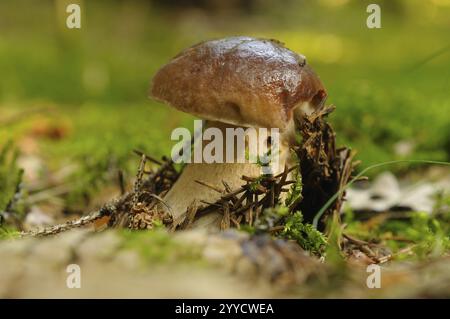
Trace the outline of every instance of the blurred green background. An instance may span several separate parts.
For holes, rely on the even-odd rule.
[[[191,117],[148,99],[147,92],[151,77],[159,67],[168,61],[181,50],[203,40],[235,35],[275,38],[285,43],[287,47],[304,55],[323,80],[329,92],[329,101],[338,107],[329,118],[337,133],[339,144],[346,144],[357,150],[363,167],[383,161],[402,158],[437,160],[450,160],[450,0],[397,0],[374,1],[326,0],[316,1],[286,0],[282,1],[252,0],[129,1],[3,0],[0,4],[0,121],[8,122],[0,126],[0,145],[12,138],[24,152],[38,151],[51,170],[70,162],[78,162],[81,168],[74,174],[81,188],[107,180],[104,173],[120,167],[134,173],[137,158],[132,156],[132,150],[138,148],[156,156],[171,153],[170,131],[181,124],[192,128]],[[65,28],[66,6],[70,3],[79,3],[82,9],[82,26],[80,30]],[[382,29],[368,29],[366,6],[374,2],[381,6]],[[35,108],[39,109],[21,120],[10,123],[5,119]],[[406,170],[406,166],[395,166],[394,171]],[[30,143],[30,136],[37,140]]]

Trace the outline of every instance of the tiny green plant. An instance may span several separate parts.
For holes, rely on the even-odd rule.
[[[285,201],[285,205],[291,209],[292,208],[296,206],[302,199],[302,192],[303,188],[302,181],[302,177],[299,169],[296,169],[294,173],[294,182],[291,186],[290,190],[287,197]]]
[[[12,230],[8,228],[4,227],[0,227],[0,240],[10,239],[14,239],[20,237],[20,232],[16,231],[17,230]]]
[[[17,162],[18,152],[15,150],[12,142],[7,142],[0,150],[0,225],[2,224],[6,213],[17,215],[16,218],[23,213],[23,209],[18,203],[21,191],[21,185],[23,173],[23,170],[17,166]]]
[[[310,224],[304,223],[302,213],[297,211],[287,217],[285,223],[284,228],[281,233],[281,236],[287,239],[295,240],[302,248],[308,251],[313,254],[318,255],[322,255],[327,247],[327,240],[323,233],[319,231]]]
[[[310,224],[304,222],[302,213],[298,211],[291,212],[287,206],[280,205],[273,208],[269,208],[265,209],[259,219],[255,223],[254,228],[248,229],[244,229],[252,233],[268,233],[276,227],[281,227],[281,229],[276,235],[277,237],[289,240],[293,240],[299,244],[303,249],[315,255],[321,256],[324,252],[327,246],[327,240],[324,234],[317,230]]]

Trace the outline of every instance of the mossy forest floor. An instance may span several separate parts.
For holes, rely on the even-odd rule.
[[[47,224],[56,224],[76,218],[77,214],[73,212],[55,211],[53,201],[66,197],[67,193],[51,193],[58,185],[30,194],[26,191],[23,172],[17,166],[18,158],[11,143],[2,150],[3,178],[10,192],[5,194],[0,246],[2,268],[0,297],[205,297],[336,297],[362,298],[397,297],[448,297],[450,293],[450,204],[446,190],[449,183],[446,167],[420,172],[419,179],[412,175],[401,184],[412,185],[419,184],[434,188],[433,192],[417,193],[410,206],[426,199],[433,204],[425,211],[415,211],[408,207],[407,201],[400,206],[390,201],[390,207],[380,210],[378,205],[387,200],[384,196],[400,191],[385,181],[381,184],[386,192],[375,194],[377,182],[357,186],[352,192],[367,192],[371,199],[366,201],[366,209],[352,209],[352,199],[344,207],[340,223],[330,217],[323,234],[304,220],[301,212],[289,213],[289,206],[272,208],[264,211],[252,227],[242,225],[241,230],[227,230],[221,233],[190,229],[170,233],[160,221],[154,221],[150,230],[135,230],[105,227],[101,219],[80,229],[49,228],[54,235],[36,237],[28,235],[21,239],[18,230],[32,230]],[[93,210],[117,197],[124,190],[136,190],[120,173],[107,188],[109,194],[105,195],[98,191],[97,204],[87,204]],[[78,264],[83,271],[83,290],[70,290],[65,286],[68,264]],[[369,289],[367,265],[380,265],[381,287],[376,289]],[[268,228],[281,219],[280,230],[273,232]],[[290,194],[294,197],[296,188],[294,183]]]
[[[20,0],[0,2],[1,35],[0,40],[0,210],[0,297],[369,297],[450,297],[450,166],[406,161],[413,159],[448,162],[450,158],[450,115],[449,76],[450,64],[448,42],[450,6],[440,5],[446,1],[382,1],[383,29],[370,30],[365,27],[366,3],[362,1],[275,2],[246,10],[227,11],[164,6],[161,1],[107,2],[83,1],[83,29],[69,31],[64,26],[65,11],[52,2],[41,3]],[[170,132],[178,126],[192,128],[193,118],[147,99],[146,94],[150,79],[157,69],[184,48],[204,40],[233,35],[246,35],[280,40],[289,48],[305,55],[328,89],[328,103],[337,107],[328,119],[337,135],[337,147],[344,145],[356,151],[357,173],[374,164],[395,160],[404,162],[375,168],[364,174],[370,179],[353,185],[342,208],[341,223],[329,222],[324,235],[310,226],[311,216],[293,215],[279,231],[278,241],[252,229],[210,235],[194,230],[169,234],[159,227],[150,231],[132,231],[121,229],[102,229],[101,223],[43,238],[17,238],[20,231],[66,222],[96,211],[122,193],[132,191],[140,159],[132,151],[138,149],[159,159],[171,151]],[[82,267],[82,289],[66,289],[66,267],[71,262]],[[381,266],[381,289],[368,289],[366,266],[373,263]],[[278,218],[283,211],[271,211]],[[147,169],[157,169],[149,162]]]

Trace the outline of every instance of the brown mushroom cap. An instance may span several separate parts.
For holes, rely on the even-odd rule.
[[[218,121],[238,125],[285,129],[288,123],[292,118],[295,107],[307,101],[314,108],[322,107],[327,95],[319,78],[306,63],[305,57],[287,49],[280,43],[274,40],[259,39],[248,37],[232,37],[223,39],[203,42],[185,50],[160,69],[154,77],[151,89],[151,96],[157,100],[167,103],[180,110],[197,116],[204,119]]]

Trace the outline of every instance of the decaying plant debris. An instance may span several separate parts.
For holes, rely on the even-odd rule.
[[[358,163],[353,161],[354,153],[346,147],[336,148],[335,134],[331,126],[324,118],[336,108],[333,106],[328,106],[318,112],[306,117],[301,128],[302,144],[296,147],[297,156],[300,160],[301,172],[303,184],[302,200],[296,209],[302,211],[306,221],[311,222],[315,215],[331,196],[343,189],[350,179],[354,168]],[[340,195],[337,199],[324,215],[324,219],[335,212],[339,212],[343,201],[344,191]],[[323,227],[325,220],[322,220]]]
[[[304,118],[299,133],[301,141],[293,149],[300,163],[292,167],[286,167],[283,173],[276,175],[263,175],[258,178],[242,177],[242,186],[238,189],[231,189],[226,181],[220,181],[224,187],[218,188],[198,180],[196,182],[221,194],[221,198],[215,203],[193,202],[181,219],[173,219],[169,214],[158,211],[158,204],[163,203],[162,197],[172,187],[180,173],[169,158],[164,158],[160,161],[136,150],[141,159],[133,191],[105,205],[98,211],[71,222],[32,232],[22,233],[23,236],[43,236],[55,234],[76,227],[80,227],[98,220],[107,220],[107,227],[125,227],[136,230],[165,226],[171,231],[175,231],[190,228],[196,219],[213,211],[220,211],[222,215],[221,229],[236,228],[244,228],[253,232],[266,232],[273,235],[284,234],[287,221],[297,212],[302,212],[301,222],[310,223],[317,212],[331,196],[342,189],[348,182],[354,167],[353,152],[346,148],[336,149],[334,131],[326,120],[327,115],[334,110],[332,105]],[[343,199],[343,192],[326,211],[322,218],[320,226],[322,230],[328,217],[339,212]],[[159,166],[157,170],[146,171],[146,162],[151,162]],[[297,172],[295,180],[287,180],[290,172]],[[281,200],[281,193],[289,192],[285,200]]]

